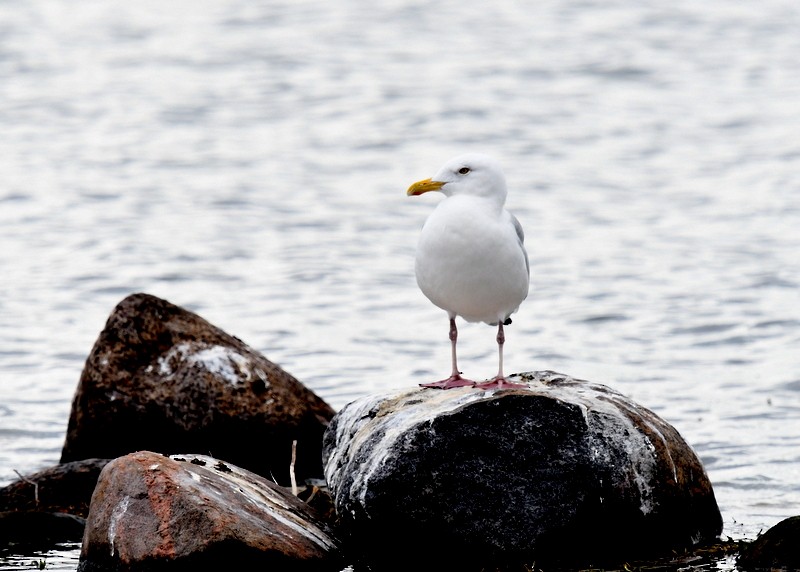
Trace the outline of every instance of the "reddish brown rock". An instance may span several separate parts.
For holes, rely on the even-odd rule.
[[[188,451],[215,456],[288,485],[293,441],[297,441],[295,471],[298,481],[321,477],[321,437],[334,412],[327,403],[289,374],[241,341],[195,314],[159,298],[145,294],[130,295],[114,309],[87,359],[73,402],[61,463],[95,457],[112,458],[144,449],[166,454]]]
[[[342,567],[338,543],[313,509],[282,488],[255,474],[211,457],[175,455],[171,458],[145,451],[117,458],[107,465],[101,474],[91,502],[78,568],[80,572],[100,570],[132,571],[221,569],[233,566],[241,569],[336,572]]]
[[[698,457],[674,428],[650,411],[608,387],[551,372],[536,372],[511,377],[528,387],[498,390],[464,388],[441,390],[410,388],[360,398],[337,412],[326,433],[323,452],[328,485],[335,502],[342,537],[364,550],[364,559],[382,569],[444,569],[479,570],[484,567],[550,565],[589,566],[612,561],[654,558],[681,547],[694,547],[715,541],[723,527],[712,486]]]

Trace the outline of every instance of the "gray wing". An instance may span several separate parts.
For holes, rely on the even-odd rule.
[[[509,213],[517,235],[519,241],[519,245],[523,252],[526,264],[526,268],[529,275],[530,273],[528,255],[524,245],[524,231],[521,224],[517,218],[513,214]]]

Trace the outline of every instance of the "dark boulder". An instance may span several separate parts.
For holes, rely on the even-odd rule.
[[[112,458],[143,449],[167,454],[190,451],[218,457],[288,485],[293,441],[296,445],[296,479],[322,478],[321,439],[334,410],[291,375],[242,342],[189,311],[149,294],[132,294],[117,305],[100,334],[85,364],[72,406],[61,463],[95,457]]]
[[[102,468],[108,463],[108,459],[89,459],[57,465],[23,477],[0,489],[0,544],[32,547],[44,549],[58,542],[81,541],[86,517],[88,513],[91,496]]]
[[[84,460],[60,464],[23,477],[0,489],[0,511],[68,513],[83,518],[87,516],[92,493],[101,470],[108,463],[109,459],[86,459]]]
[[[761,535],[755,540],[743,548],[737,560],[737,567],[743,570],[752,571],[793,570],[800,570],[800,516],[794,516],[781,521]]]
[[[283,488],[258,475],[211,457],[192,455],[175,455],[169,458],[156,453],[142,451],[115,459],[103,469],[93,496],[82,546],[78,571],[189,571],[230,568],[318,572],[338,572],[342,566],[338,542],[314,509]]]
[[[716,540],[722,529],[722,520],[710,482],[698,457],[675,429],[652,412],[604,385],[578,380],[552,372],[537,372],[513,377],[529,387],[488,391],[469,388],[442,390],[412,388],[363,397],[345,406],[333,419],[324,437],[323,456],[328,485],[334,499],[342,537],[366,550],[365,559],[383,569],[480,569],[485,566],[536,564],[590,565],[615,559],[652,558],[677,548],[692,547]]]
[[[16,550],[46,550],[56,543],[67,542],[80,542],[84,532],[85,519],[74,515],[61,512],[27,511],[0,511],[0,550],[12,547]]]

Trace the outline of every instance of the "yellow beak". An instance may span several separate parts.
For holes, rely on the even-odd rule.
[[[416,196],[427,192],[440,190],[445,183],[438,181],[432,181],[430,178],[413,183],[407,190],[407,196]]]

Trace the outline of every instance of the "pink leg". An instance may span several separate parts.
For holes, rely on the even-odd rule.
[[[457,387],[472,386],[475,382],[462,377],[458,369],[457,364],[456,346],[457,344],[457,329],[454,315],[450,319],[450,325],[449,338],[451,342],[451,358],[452,368],[450,377],[440,381],[423,384],[420,384],[421,387],[441,389],[448,389]]]
[[[526,385],[515,383],[508,381],[503,372],[503,347],[505,340],[503,323],[499,322],[498,327],[497,338],[496,338],[498,346],[499,362],[498,374],[491,380],[484,382],[475,384],[474,387],[481,389],[500,388],[526,388]]]

